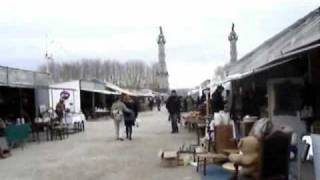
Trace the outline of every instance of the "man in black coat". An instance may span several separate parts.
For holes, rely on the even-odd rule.
[[[211,105],[213,113],[218,112],[222,110],[224,110],[224,102],[223,98],[222,93],[224,89],[223,86],[218,86],[216,90],[212,95]]]
[[[172,89],[171,94],[167,101],[166,106],[167,109],[170,115],[171,124],[172,128],[172,132],[170,133],[178,133],[178,125],[177,123],[180,110],[180,105],[181,107],[180,101],[177,95],[175,90],[173,90]]]

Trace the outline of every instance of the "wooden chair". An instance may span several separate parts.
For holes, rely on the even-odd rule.
[[[224,150],[227,149],[237,149],[237,141],[233,136],[233,126],[231,125],[218,125],[220,126],[215,126],[214,131],[214,149],[216,153],[224,153]]]
[[[50,123],[50,128],[49,126],[50,132],[51,140],[58,139],[59,136],[60,140],[64,139],[69,136],[68,127],[66,125],[61,122],[60,122],[56,119],[52,119]]]

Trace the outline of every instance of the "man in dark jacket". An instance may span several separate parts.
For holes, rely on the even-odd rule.
[[[223,86],[218,86],[216,90],[212,95],[212,97],[211,104],[213,113],[218,112],[222,110],[224,110],[224,103],[222,93],[224,90]]]
[[[172,89],[171,94],[167,101],[166,106],[167,109],[170,115],[171,124],[172,128],[172,133],[178,133],[178,126],[177,122],[181,106],[180,101],[177,95],[175,90],[173,90]]]

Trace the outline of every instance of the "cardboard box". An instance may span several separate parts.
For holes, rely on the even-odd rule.
[[[166,167],[173,167],[178,166],[179,163],[178,158],[178,152],[176,151],[172,151],[166,150],[168,151],[162,151],[160,152],[161,162],[161,166]]]
[[[161,166],[164,167],[169,167],[184,166],[188,165],[192,160],[193,155],[189,153],[179,153],[176,151],[172,151],[166,150],[168,151],[161,151],[160,150],[159,155],[161,159]]]

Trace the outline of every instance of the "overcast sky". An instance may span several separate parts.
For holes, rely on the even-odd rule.
[[[0,65],[35,70],[44,60],[46,42],[48,38],[48,49],[56,61],[67,61],[85,58],[115,59],[120,61],[135,60],[141,60],[151,63],[157,61],[157,47],[156,40],[159,33],[158,26],[162,25],[167,42],[166,46],[167,62],[170,86],[174,88],[193,87],[200,84],[204,80],[212,77],[214,69],[217,65],[222,65],[229,61],[229,43],[227,37],[231,28],[231,23],[235,22],[235,29],[239,36],[238,45],[238,53],[240,58],[270,37],[304,16],[311,11],[319,7],[319,0],[232,0],[210,0],[206,1],[196,0],[161,0],[157,1],[147,0],[89,0],[85,1],[77,0],[73,1],[69,0],[29,0],[25,1],[11,0],[1,1],[0,10]]]

